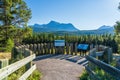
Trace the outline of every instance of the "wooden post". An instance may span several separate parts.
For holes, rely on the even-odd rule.
[[[103,56],[104,58],[103,57],[104,61],[104,62],[109,63],[112,61],[112,49],[107,47],[105,47]]]
[[[66,54],[69,54],[69,43],[66,43]]]
[[[22,46],[22,50],[23,52],[21,53],[24,53],[25,49],[25,45]]]
[[[29,45],[27,43],[26,48],[30,49],[29,48]]]
[[[25,55],[23,56],[27,57],[31,55],[32,55],[32,51],[28,50],[30,49],[25,49]],[[31,68],[32,64],[32,62],[29,62],[26,66],[27,71],[29,68]]]
[[[54,54],[54,47],[53,43],[49,43],[51,44],[51,54]]]
[[[90,45],[90,50],[93,49],[93,44]]]
[[[75,43],[75,55],[77,55],[77,43]]]
[[[89,55],[95,58],[96,58],[96,48],[93,48],[93,49],[89,51]],[[96,67],[93,63],[89,62],[88,65],[90,68],[94,70]]]
[[[0,59],[0,69],[5,67],[8,66],[8,59]],[[6,78],[2,79],[3,80],[7,80],[7,76]]]
[[[64,54],[64,46],[62,46],[61,49],[61,53]]]
[[[41,54],[44,54],[44,47],[43,49],[44,44],[42,42],[41,45]]]
[[[112,48],[109,48],[108,51],[108,58],[109,60],[108,61],[109,63],[112,62],[113,58]]]
[[[63,54],[65,54],[65,45],[63,48]]]
[[[70,43],[70,54],[73,55],[73,43]]]
[[[38,55],[42,54],[41,53],[41,48],[40,44],[36,45],[38,46]]]
[[[44,54],[46,54],[46,44],[45,42],[43,48],[44,46]]]
[[[33,49],[34,53],[36,53],[37,47],[37,45],[35,44],[33,44]]]
[[[98,47],[99,49],[98,45],[95,45],[96,51],[98,51]]]
[[[30,44],[30,50],[34,51],[33,50],[33,44]]]
[[[49,54],[49,43],[46,43],[46,54]]]
[[[120,69],[120,59],[118,59],[116,63],[116,68]]]
[[[50,48],[51,50],[50,46],[50,43],[47,43],[48,50],[48,54],[51,54]]]
[[[57,49],[57,47],[55,47],[55,54],[58,54]]]

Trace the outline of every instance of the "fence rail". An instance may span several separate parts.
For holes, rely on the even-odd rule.
[[[86,58],[89,62],[87,66],[86,67],[87,72],[91,75],[92,73],[92,77],[96,77],[96,78],[93,79],[98,80],[100,79],[97,79],[96,72],[95,74],[93,70],[92,72],[93,69],[94,71],[97,66],[98,68],[103,70],[109,74],[114,78],[117,80],[120,80],[120,70],[117,68],[112,66],[105,62],[108,61],[110,62],[111,61],[111,57],[110,59],[112,53],[111,50],[111,48],[105,47],[104,47],[103,51],[95,52],[97,51],[96,48],[91,49],[89,53],[90,54],[86,56]],[[100,59],[99,61],[99,58],[97,57],[101,56],[103,58],[102,62]],[[96,55],[98,54],[103,54],[101,55]],[[107,58],[109,59],[103,59],[105,58],[103,57]],[[98,58],[97,60],[96,58],[97,58]]]
[[[36,65],[34,64],[31,68],[22,75],[19,79],[20,80],[25,80],[30,76],[28,75],[32,74],[32,72],[36,69]]]
[[[100,68],[107,72],[113,76],[114,76],[120,79],[120,70],[116,68],[111,66],[108,64],[96,59],[97,58],[95,58],[91,56],[87,56],[87,58],[86,56],[87,60],[96,65]]]
[[[33,55],[30,55],[27,57],[12,64],[5,67],[1,69],[0,70],[0,80],[3,80],[8,76],[17,70],[21,68],[21,67],[26,65],[27,67],[29,63],[30,66],[31,61],[34,59],[35,59],[36,55],[35,57],[35,54],[31,54]],[[20,80],[26,80],[27,76],[28,78],[32,72],[36,69],[36,65],[31,66],[33,67],[29,66],[31,68],[29,70],[22,75],[19,79]],[[29,51],[29,55],[31,52],[32,51]],[[27,53],[26,52],[26,54],[27,54]]]

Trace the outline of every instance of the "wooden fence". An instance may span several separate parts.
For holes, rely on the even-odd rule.
[[[37,44],[29,44],[20,46],[22,49],[23,51],[25,47],[26,48],[27,48],[31,50],[37,55],[51,54],[69,54],[74,55],[78,54],[82,55],[86,55],[86,51],[81,51],[83,50],[79,51],[77,49],[78,43],[65,43],[67,44],[63,47],[56,47],[55,48],[54,43],[41,43]]]
[[[88,57],[87,55],[86,58],[89,62],[87,66],[85,67],[87,71],[93,79],[94,80],[101,80],[99,76],[97,76],[97,75],[94,71],[97,66],[98,68],[103,70],[107,73],[114,78],[116,79],[114,80],[120,80],[120,70],[115,67],[112,66],[106,63],[106,60],[105,62],[106,58],[104,61],[104,59],[102,60],[98,60],[100,59],[96,57],[97,55],[96,56],[97,52],[95,51],[99,51],[95,49],[97,48],[92,48],[94,49],[90,50]],[[112,50],[105,47],[104,49],[103,47],[103,52],[101,52],[99,53],[103,55],[103,56],[107,54],[110,55],[111,55],[111,51],[107,51],[106,53],[106,49],[110,50]],[[111,58],[110,57],[110,56],[105,56],[109,58],[107,59],[109,62]]]
[[[36,56],[34,56],[36,55],[31,53],[33,52],[29,50],[24,48],[24,50],[21,49],[23,48],[16,47],[16,50],[20,52],[21,51],[22,53],[23,51],[25,55],[26,54],[24,59],[20,60],[16,62],[1,69],[0,70],[0,80],[7,80],[7,76],[8,76],[14,72],[19,69],[23,66],[26,66],[28,70],[18,79],[16,80],[25,80],[31,75],[29,74],[33,74],[31,73],[36,69],[36,65],[34,64],[33,66],[32,61],[34,59],[35,59]]]

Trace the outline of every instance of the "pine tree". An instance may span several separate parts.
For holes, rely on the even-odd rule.
[[[0,0],[0,5],[1,3],[0,10],[1,10],[0,15],[0,27],[2,28],[0,28],[3,33],[4,31],[4,35],[6,40],[9,39],[10,36],[8,35],[9,33],[9,31],[12,25],[12,29],[14,27],[27,26],[27,23],[28,21],[31,17],[31,10],[27,7],[26,3],[22,0]]]
[[[31,17],[31,10],[29,9],[24,1],[25,0],[0,0],[0,47],[4,47],[7,46],[6,41],[9,41],[7,40],[11,39],[15,41],[17,40],[17,42],[19,41],[23,41],[20,39],[24,39],[23,38],[28,36],[28,33],[29,35],[32,31],[31,29],[27,28],[27,23],[28,21]],[[23,28],[19,29],[21,28],[19,27],[25,27]]]
[[[117,24],[114,26],[115,30],[116,38],[115,38],[118,44],[118,51],[120,54],[120,22],[119,21],[115,23]]]

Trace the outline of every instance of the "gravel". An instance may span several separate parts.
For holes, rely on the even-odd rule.
[[[71,62],[65,59],[53,58],[49,57],[51,58],[48,58],[40,60],[35,61],[33,62],[37,65],[37,69],[42,73],[42,77],[41,80],[81,80],[79,78],[81,74],[82,74],[84,70],[84,66],[78,64],[73,62]]]

